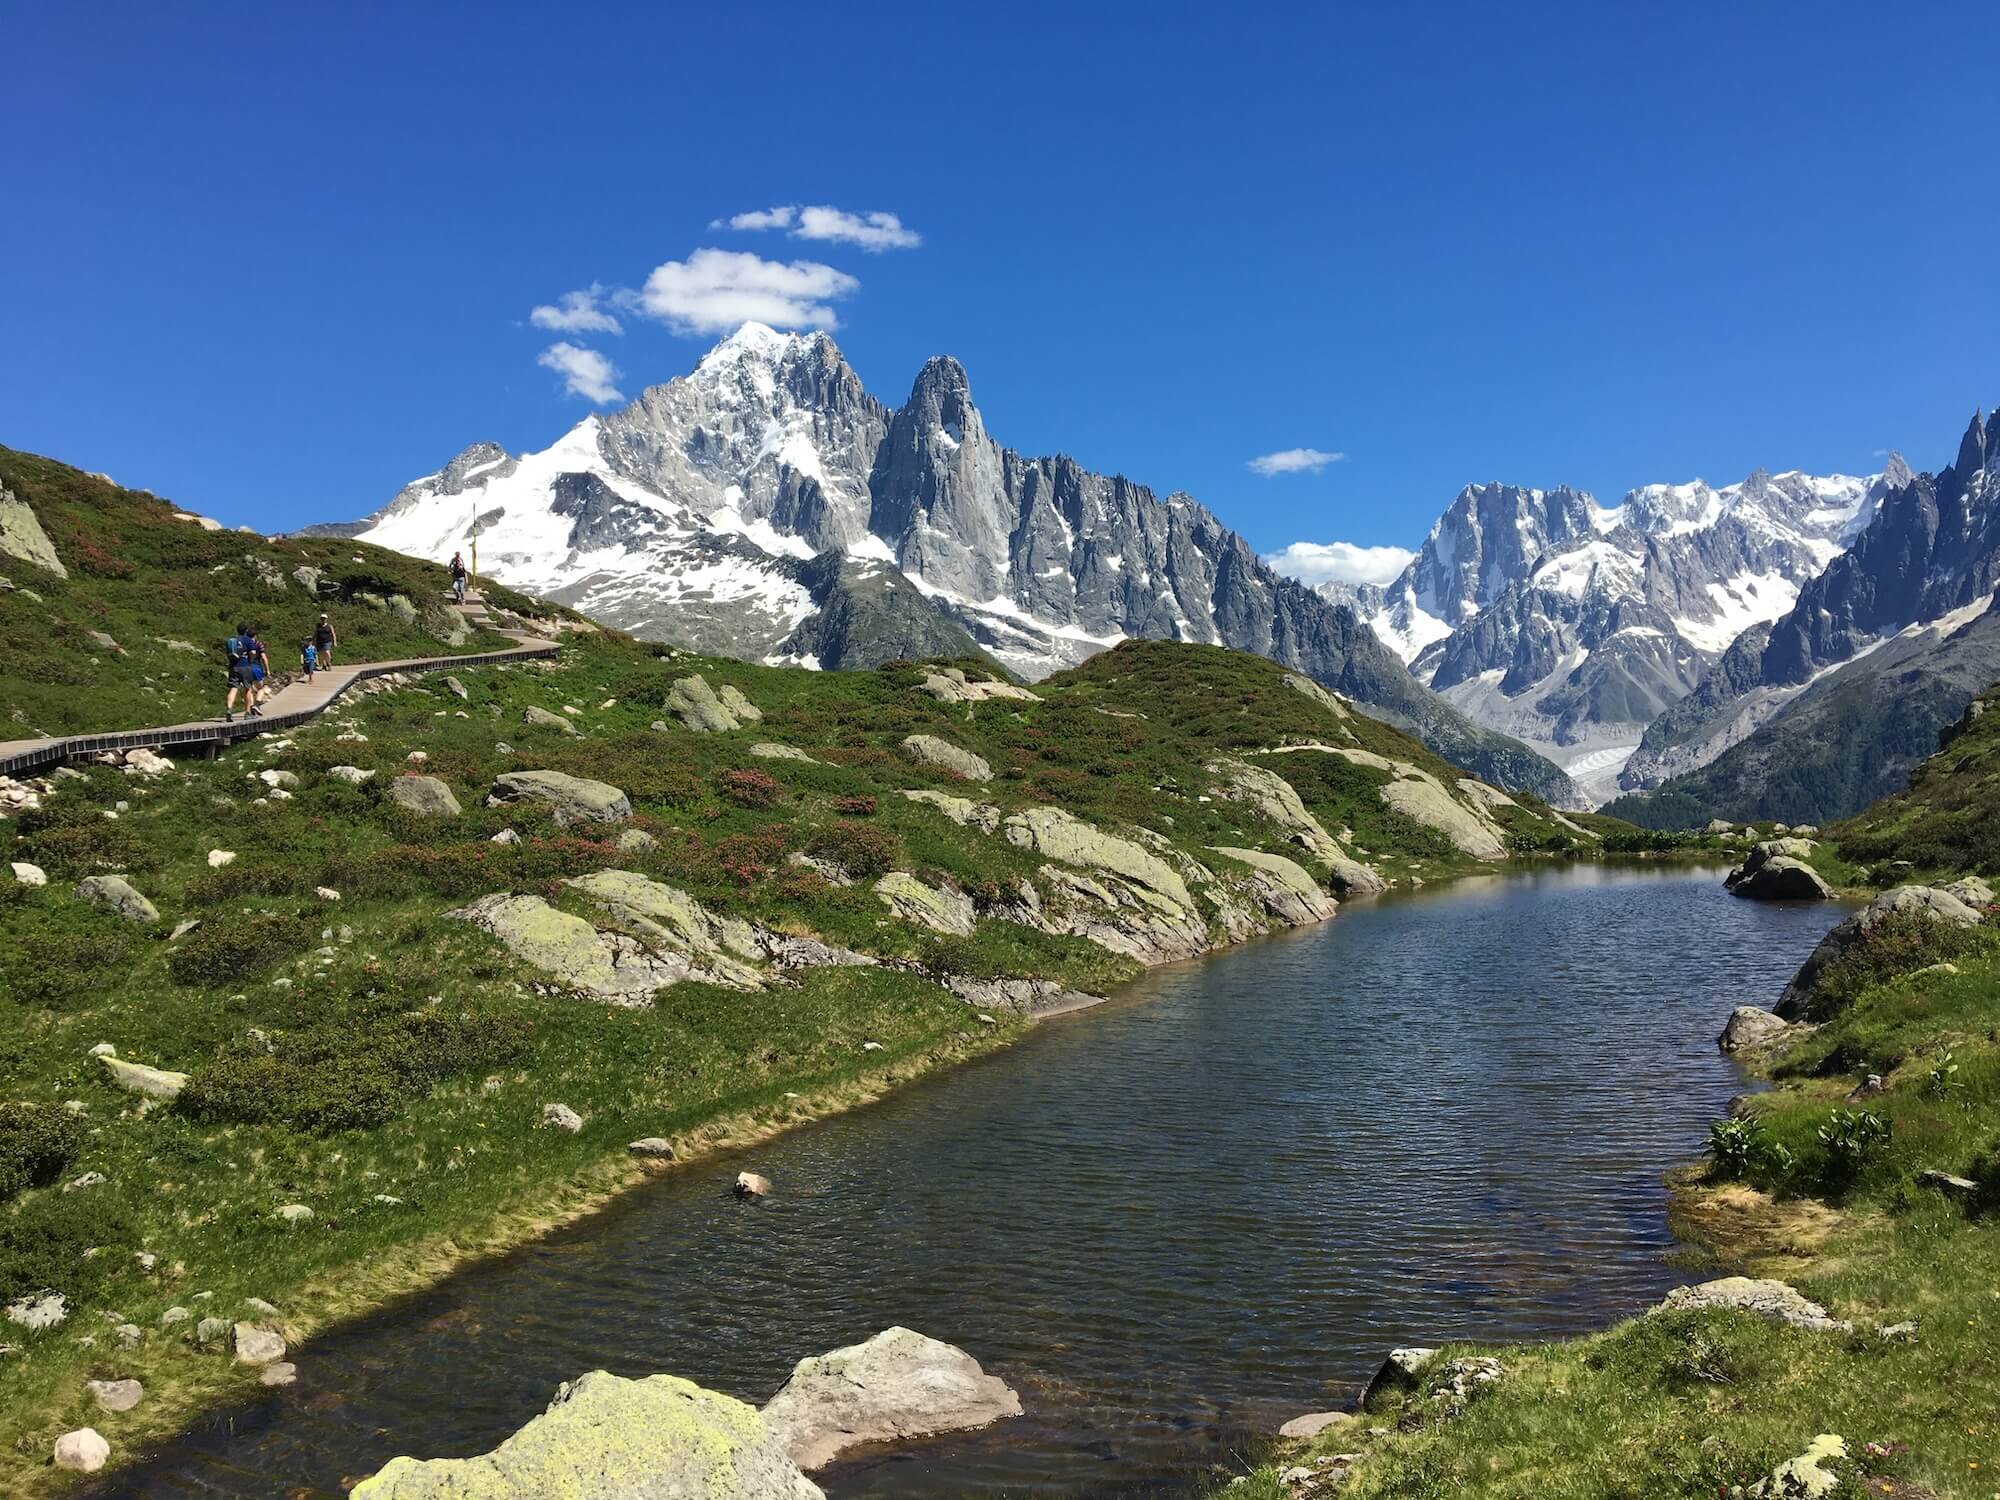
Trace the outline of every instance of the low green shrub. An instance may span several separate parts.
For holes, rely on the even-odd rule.
[[[45,1291],[60,1291],[75,1305],[87,1305],[124,1258],[117,1252],[131,1243],[133,1223],[104,1186],[80,1192],[36,1195],[0,1217],[0,1303]],[[87,1249],[99,1252],[86,1257]]]
[[[806,852],[815,858],[831,862],[854,878],[865,879],[879,876],[895,868],[903,859],[903,843],[893,832],[843,819],[820,832],[807,843]]]
[[[1859,942],[1818,974],[1806,999],[1803,1019],[1822,1023],[1845,1011],[1862,992],[1874,985],[1939,963],[1956,960],[1991,947],[1995,939],[1986,927],[1963,927],[1914,912],[1891,912],[1876,923]]]
[[[113,918],[44,930],[32,929],[15,933],[0,945],[0,992],[22,1005],[58,1010],[93,992],[98,974],[121,963],[131,951],[131,939]]]
[[[261,972],[311,946],[319,929],[314,919],[300,914],[239,913],[211,916],[167,956],[169,977],[181,985],[221,985]]]
[[[12,1198],[28,1188],[49,1186],[61,1177],[75,1158],[84,1141],[83,1124],[58,1106],[29,1103],[0,1103],[0,1203]]]
[[[278,1124],[317,1135],[384,1125],[410,1100],[422,1096],[446,1078],[515,1061],[525,1052],[531,1028],[525,1019],[468,1012],[449,1016],[427,1011],[372,1019],[354,1013],[280,1037],[270,1051],[246,1045],[225,1054],[193,1075],[175,1102],[176,1113],[201,1122]]]

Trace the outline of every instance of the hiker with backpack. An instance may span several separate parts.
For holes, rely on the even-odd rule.
[[[267,673],[262,644],[248,625],[240,624],[225,643],[228,685],[224,717],[225,722],[233,722],[238,691],[244,693],[245,717],[262,717],[261,710],[258,706],[259,687]]]
[[[449,565],[451,581],[456,603],[462,606],[465,601],[468,579],[467,570],[461,553],[455,551]]]
[[[323,612],[314,633],[316,664],[319,669],[330,669],[333,665],[333,652],[337,639],[335,630],[328,615]]]

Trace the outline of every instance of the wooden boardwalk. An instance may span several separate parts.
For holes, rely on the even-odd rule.
[[[299,679],[277,692],[264,704],[262,717],[245,718],[240,711],[232,722],[214,718],[164,726],[4,742],[0,742],[0,775],[16,776],[97,752],[143,748],[162,749],[198,747],[212,754],[223,746],[268,732],[279,732],[301,726],[326,710],[358,681],[391,674],[460,669],[514,660],[553,657],[558,650],[556,643],[526,634],[502,630],[517,646],[474,655],[447,655],[338,666],[318,673],[311,684]],[[475,593],[459,613],[475,628],[492,628],[486,610]]]

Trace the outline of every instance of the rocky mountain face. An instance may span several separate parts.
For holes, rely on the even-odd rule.
[[[1791,821],[1819,821],[1854,811],[1897,787],[1937,736],[2000,671],[2000,448],[1990,423],[1975,415],[1952,465],[1934,474],[1893,473],[1863,532],[1772,623],[1739,636],[1683,701],[1650,724],[1622,779],[1636,795],[1614,805],[1624,815],[1662,824],[1710,816],[1782,816]]]
[[[1580,793],[1544,756],[1473,721],[1419,685],[1353,609],[1272,572],[1245,542],[1192,499],[1088,471],[1067,457],[1025,458],[989,435],[956,360],[931,359],[898,409],[873,399],[827,335],[784,335],[751,323],[706,355],[691,374],[647,390],[625,409],[583,421],[548,450],[515,456],[482,442],[407,487],[369,519],[336,530],[434,560],[477,541],[480,569],[638,635],[758,660],[831,668],[979,649],[1024,677],[1039,678],[1130,637],[1222,644],[1263,654],[1367,705],[1482,777],[1574,806]]]
[[[1385,588],[1321,592],[1350,599],[1382,637],[1402,651],[1415,676],[1476,720],[1541,748],[1598,797],[1608,795],[1648,724],[1691,692],[1741,631],[1780,615],[1862,526],[1884,493],[1908,474],[1897,461],[1874,479],[1758,473],[1720,490],[1701,482],[1636,488],[1616,508],[1601,507],[1585,492],[1500,485],[1469,486],[1452,502],[1402,576]]]

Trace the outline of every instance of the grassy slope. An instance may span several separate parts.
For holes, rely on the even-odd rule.
[[[1774,1086],[1753,1099],[1745,1149],[1676,1177],[1675,1224],[1702,1266],[1783,1277],[1858,1327],[1852,1336],[1804,1333],[1725,1313],[1656,1315],[1574,1342],[1446,1352],[1497,1354],[1509,1373],[1452,1420],[1417,1398],[1390,1399],[1361,1422],[1310,1445],[1280,1445],[1270,1465],[1226,1492],[1242,1500],[1297,1493],[1278,1484],[1279,1467],[1341,1450],[1363,1452],[1341,1496],[1711,1497],[1766,1474],[1823,1431],[1843,1434],[1852,1454],[1841,1493],[1989,1497],[2000,1487],[2000,1137],[2000,927],[1991,915],[1986,927],[1962,938],[1920,928],[1904,950],[1886,942],[1821,984],[1832,1018],[1759,1067]],[[1842,884],[1999,871],[2000,690],[1984,714],[1917,770],[1912,789],[1831,830],[1815,864]],[[1837,1111],[1873,1111],[1890,1129],[1885,1143],[1850,1154],[1821,1137]],[[1979,1196],[1962,1205],[1915,1180],[1927,1168],[1975,1178]],[[1914,1342],[1882,1341],[1874,1327],[1916,1319]],[[1848,1093],[1870,1072],[1883,1075],[1887,1092],[1855,1102]]]
[[[275,667],[289,672],[320,611],[329,612],[339,633],[342,663],[491,650],[510,643],[486,632],[453,648],[439,638],[450,622],[436,604],[449,587],[444,569],[369,545],[322,537],[274,542],[246,532],[210,531],[174,517],[176,506],[47,459],[0,447],[0,483],[33,509],[69,574],[67,579],[1,554],[0,571],[15,587],[0,593],[0,681],[5,687],[0,739],[174,723],[220,712],[223,640],[244,621],[261,628]],[[396,593],[426,606],[415,624],[380,604]],[[325,573],[325,597],[317,597],[290,575],[303,565]],[[488,589],[489,601],[510,609],[527,608],[528,600],[505,589]],[[90,632],[108,634],[123,651],[98,646]],[[281,580],[280,588],[263,581],[266,571]]]
[[[622,1149],[634,1137],[753,1133],[993,1043],[965,1006],[923,975],[897,969],[811,971],[798,986],[752,995],[682,984],[645,1012],[620,1011],[561,997],[446,910],[491,890],[532,891],[586,914],[561,878],[599,867],[639,868],[725,911],[948,972],[1050,976],[1099,993],[1137,972],[1130,961],[1083,941],[990,919],[962,940],[891,926],[866,884],[840,889],[785,859],[828,838],[986,898],[1042,861],[894,794],[923,784],[1015,805],[1057,803],[1099,824],[1148,826],[1217,870],[1216,842],[1296,852],[1252,811],[1209,794],[1202,766],[1215,753],[1328,734],[1330,711],[1289,688],[1271,662],[1210,648],[1135,643],[1039,687],[1044,701],[945,707],[919,691],[916,669],[820,675],[691,658],[599,635],[571,639],[559,663],[467,669],[463,704],[436,680],[357,700],[277,745],[255,742],[149,783],[101,766],[55,786],[42,811],[0,823],[0,859],[41,863],[47,889],[0,885],[0,1100],[79,1101],[86,1134],[60,1177],[101,1171],[110,1181],[83,1193],[31,1188],[0,1210],[0,1301],[52,1283],[73,1297],[71,1321],[0,1362],[0,1492],[56,1484],[44,1460],[55,1433],[91,1421],[123,1452],[243,1379],[221,1355],[156,1326],[170,1305],[230,1317],[252,1295],[278,1303],[295,1338],[437,1274],[469,1249],[506,1243],[633,1175]],[[495,774],[529,765],[561,769],[623,786],[659,847],[636,856],[482,800]],[[1428,830],[1386,813],[1368,787],[1311,776],[1314,755],[1269,758],[1335,827],[1346,822],[1391,872],[1434,878],[1472,867]],[[670,680],[694,671],[741,688],[766,712],[762,723],[723,736],[651,729]],[[86,1054],[102,1040],[128,1058],[195,1074],[182,1105],[142,1111]],[[75,900],[73,881],[100,868],[123,868],[162,910],[158,929],[134,929]],[[381,795],[417,749],[468,810],[454,820],[413,821]],[[981,753],[998,773],[984,789],[910,767],[893,747],[921,729]],[[138,1375],[153,1394],[125,1417],[90,1410],[84,1377]],[[1397,731],[1359,717],[1344,721],[1370,748],[1450,773]],[[723,795],[724,774],[771,774],[781,788],[775,807],[746,809]],[[543,1104],[560,1099],[588,1119],[579,1136],[534,1128]],[[580,738],[522,723],[528,706],[579,710]],[[299,775],[294,800],[257,803],[265,767]],[[751,757],[760,739],[807,747],[823,765]],[[135,1352],[111,1344],[107,1311],[147,1330]],[[1539,844],[1562,832],[1526,809],[1510,816]],[[293,1201],[315,1209],[310,1226],[288,1230],[271,1215]],[[338,763],[380,773],[358,789],[323,774]],[[175,945],[166,930],[193,916],[204,925]],[[488,840],[507,825],[527,836],[511,848]],[[205,855],[220,847],[238,858],[212,871]]]

